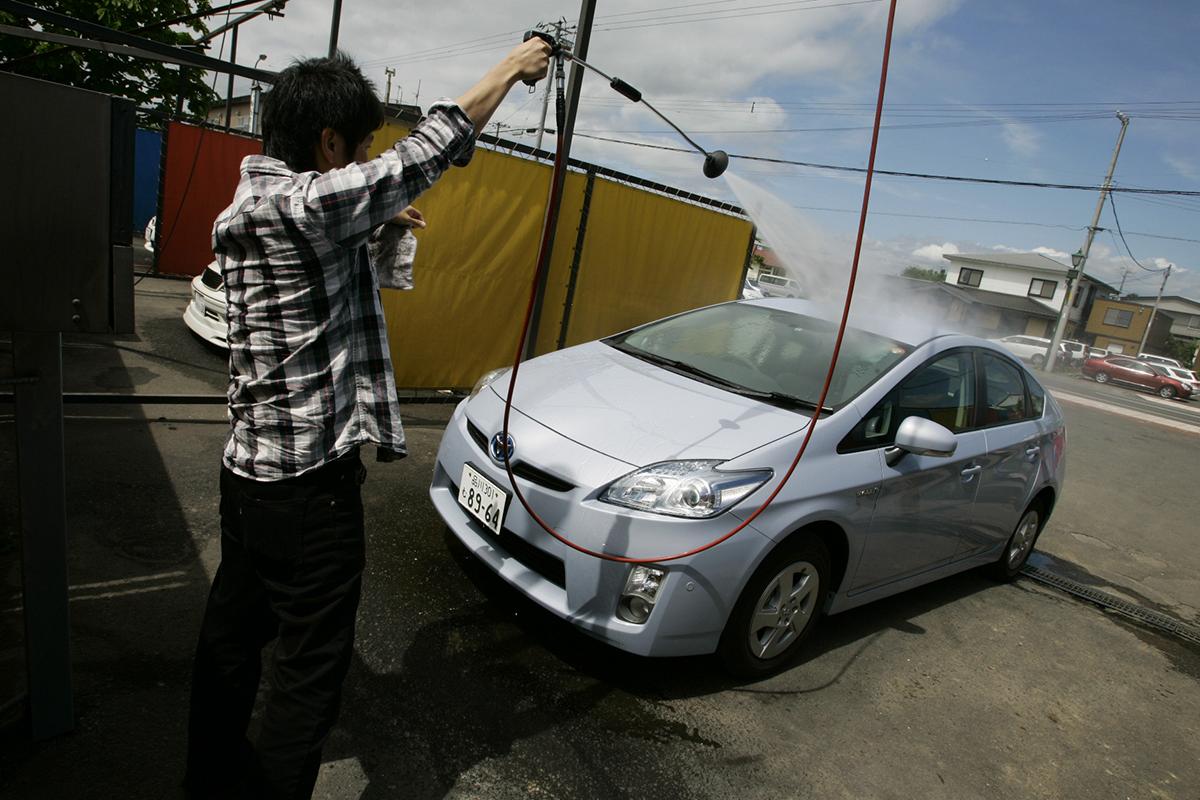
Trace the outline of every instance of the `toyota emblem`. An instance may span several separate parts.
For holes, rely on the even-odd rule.
[[[511,462],[514,452],[514,443],[511,435],[507,436],[502,432],[494,434],[490,441],[490,455],[495,462],[503,464],[507,458]]]

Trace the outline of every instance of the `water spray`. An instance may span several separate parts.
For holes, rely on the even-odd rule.
[[[510,452],[505,448],[504,466],[515,496],[528,514],[547,533],[562,544],[580,553],[608,561],[633,564],[659,564],[689,557],[713,548],[745,529],[770,506],[791,477],[805,452],[828,396],[846,330],[857,277],[868,211],[889,63],[897,0],[890,0],[883,50],[881,72],[859,224],[844,306],[823,388],[796,456],[786,473],[762,504],[751,514],[727,533],[708,543],[681,553],[652,558],[633,558],[589,549],[566,538],[538,515],[520,490],[512,469]],[[556,132],[557,142],[551,185],[550,210],[557,209],[561,170],[565,169],[564,148],[565,103],[562,73],[564,59],[569,59],[605,78],[613,89],[634,102],[642,102],[681,135],[690,145],[705,156],[703,171],[708,178],[720,177],[728,165],[728,155],[722,150],[705,151],[672,122],[643,98],[640,91],[619,78],[611,77],[574,56],[564,45],[544,31],[526,32],[525,41],[536,36],[550,44],[554,61],[558,95],[556,106],[558,121]],[[502,435],[508,439],[510,416],[517,378],[529,331],[539,282],[548,265],[550,252],[549,243],[557,222],[556,213],[548,213],[544,225],[532,290],[508,383],[504,407]],[[532,87],[535,82],[525,81]]]

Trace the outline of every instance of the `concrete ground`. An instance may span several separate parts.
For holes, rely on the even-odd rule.
[[[606,798],[644,796],[694,798],[1011,798],[1200,798],[1200,650],[1023,579],[1001,586],[971,572],[826,620],[806,660],[780,676],[753,685],[730,681],[706,658],[647,661],[610,651],[528,604],[450,543],[424,494],[449,405],[409,406],[410,459],[390,464],[367,463],[368,573],[342,718],[327,745],[318,798]],[[31,744],[15,722],[0,737],[0,797],[178,798],[192,646],[217,553],[216,478],[225,425],[221,406],[70,406],[66,423],[77,731],[53,741]],[[1068,418],[1069,485],[1038,547],[1048,567],[1193,622],[1200,604],[1195,536],[1197,435],[1083,404],[1063,402]],[[178,319],[188,292],[183,282],[147,279],[138,288],[138,335],[67,343],[68,391],[220,392],[224,381],[223,357],[189,336]],[[12,423],[0,420],[0,704],[20,691],[23,679]],[[8,374],[7,344],[0,344],[0,375]]]

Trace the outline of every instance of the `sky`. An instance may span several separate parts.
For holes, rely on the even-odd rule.
[[[876,167],[896,171],[1093,186],[1103,183],[1121,127],[1116,110],[1130,116],[1113,185],[1200,192],[1200,47],[1200,5],[1192,0],[899,0]],[[865,168],[884,41],[888,0],[598,0],[587,62],[628,82],[704,147],[741,155]],[[1097,191],[1012,187],[877,175],[873,189],[863,259],[866,267],[897,273],[907,265],[945,266],[944,252],[1039,252],[1065,263],[1081,248],[1099,196]],[[461,94],[538,22],[576,21],[581,3],[525,0],[506,2],[343,0],[339,44],[384,92],[386,67],[395,69],[391,100],[421,104]],[[1200,196],[1116,194],[1104,207],[1085,271],[1130,293],[1155,294],[1168,264],[1174,265],[1165,294],[1200,297]],[[729,183],[701,176],[701,156],[600,141],[588,135],[674,148],[687,145],[644,105],[629,103],[592,73],[585,76],[572,156],[734,203]],[[864,176],[733,157],[729,170],[776,196],[824,238],[821,250],[852,255]],[[274,70],[327,51],[333,0],[291,0],[282,19],[258,18],[241,27],[238,63],[268,55],[262,66]],[[518,85],[493,117],[506,137],[532,144],[543,98]]]

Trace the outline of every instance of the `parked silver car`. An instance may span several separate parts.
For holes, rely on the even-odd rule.
[[[507,441],[501,439],[508,370],[490,372],[456,409],[440,445],[429,496],[454,535],[486,565],[546,609],[618,648],[653,657],[718,652],[729,670],[743,676],[767,675],[789,664],[821,615],[835,613],[983,564],[1002,580],[1013,577],[1024,563],[1062,490],[1066,433],[1060,408],[1033,376],[1006,351],[982,339],[955,334],[910,342],[886,324],[848,330],[827,402],[802,461],[775,500],[749,527],[709,550],[673,561],[666,558],[713,542],[751,515],[784,477],[799,447],[828,368],[836,326],[804,299],[769,299],[726,303],[666,318],[614,336],[532,359],[521,366]],[[578,546],[648,562],[629,565],[582,554],[549,536],[517,501],[503,464],[506,451],[523,495],[542,518]]]

